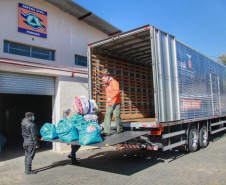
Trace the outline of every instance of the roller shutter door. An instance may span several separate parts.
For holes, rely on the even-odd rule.
[[[38,75],[20,73],[8,72],[4,71],[0,71],[0,93],[15,94],[21,94],[40,95],[54,95],[55,93],[55,78],[53,77]]]

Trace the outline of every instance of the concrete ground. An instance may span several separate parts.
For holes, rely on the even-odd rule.
[[[24,156],[19,156],[15,158],[4,158],[4,160],[0,160],[0,184],[23,184],[27,185],[34,184],[56,185],[61,184],[82,184],[109,185],[122,184],[126,185],[149,184],[200,184],[222,185],[226,184],[226,133],[222,132],[210,138],[210,142],[209,146],[194,153],[181,152],[175,151],[160,152],[136,150],[134,149],[125,149],[121,151],[116,151],[114,147],[111,147],[91,150],[82,150],[78,151],[77,156],[81,163],[79,166],[75,166],[71,165],[71,161],[67,158],[68,152],[64,153],[55,152],[51,150],[45,150],[39,149],[33,161],[33,169],[38,172],[36,175],[26,175],[24,172]]]

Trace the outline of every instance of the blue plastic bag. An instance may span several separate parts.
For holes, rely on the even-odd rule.
[[[81,133],[79,132],[83,130],[88,126],[86,125],[90,122],[88,122],[84,120],[82,121],[77,122],[77,124],[75,124],[75,126],[77,129],[79,133]]]
[[[58,135],[58,137],[62,140],[66,142],[68,142],[79,139],[78,132],[74,124],[66,118],[65,118],[61,120],[60,120],[56,129],[56,131]]]
[[[89,100],[90,107],[87,113],[88,114],[93,114],[97,112],[97,111],[93,103],[94,102],[92,102]]]
[[[86,122],[83,116],[78,114],[72,114],[68,119],[68,121],[70,121],[74,124],[78,131],[83,130],[85,126],[86,124],[87,126],[88,122]]]
[[[0,133],[0,146],[4,146],[5,145],[7,141],[5,137]]]
[[[85,120],[83,116],[78,114],[72,114],[68,119],[68,121],[70,121],[74,124],[76,124],[80,121],[84,121]]]
[[[54,125],[50,123],[46,123],[41,127],[40,131],[41,137],[42,135],[43,140],[52,140],[58,137],[58,134],[57,134],[55,125]]]
[[[84,125],[82,130],[79,131],[79,143],[82,145],[89,145],[87,144],[102,142],[101,134],[101,130],[100,126],[97,123],[91,122],[89,123],[88,123]]]

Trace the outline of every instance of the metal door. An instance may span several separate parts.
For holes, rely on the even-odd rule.
[[[21,73],[10,72],[4,71],[0,71],[0,93],[15,94],[21,94],[40,95],[54,95],[55,93],[55,77],[49,76],[38,75]]]
[[[221,111],[220,98],[220,92],[219,79],[219,75],[213,72],[210,72],[210,80],[211,90],[212,106],[212,112],[213,116],[217,115],[221,115]]]
[[[177,64],[176,51],[176,42],[175,37],[159,30],[155,28],[152,28],[151,32],[152,38],[152,57],[153,65],[153,69],[155,88],[155,99],[156,97],[155,103],[156,115],[158,112],[158,121],[161,122],[180,120],[180,112],[179,97],[178,74]]]

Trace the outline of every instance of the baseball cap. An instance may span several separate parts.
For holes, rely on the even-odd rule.
[[[66,113],[67,116],[71,111],[70,109],[69,109],[67,109],[65,113]]]
[[[26,112],[25,115],[25,117],[29,117],[34,115],[35,113],[30,112]]]

